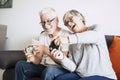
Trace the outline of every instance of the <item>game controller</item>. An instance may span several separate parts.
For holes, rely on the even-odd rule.
[[[54,49],[59,49],[59,46],[55,45],[54,40],[53,40],[50,45],[49,48],[50,52],[51,51]]]

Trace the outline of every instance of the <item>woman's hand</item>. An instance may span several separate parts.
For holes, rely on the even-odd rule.
[[[54,60],[58,60],[58,61],[63,59],[64,57],[64,55],[60,50],[54,49],[50,52],[51,59],[52,57]]]

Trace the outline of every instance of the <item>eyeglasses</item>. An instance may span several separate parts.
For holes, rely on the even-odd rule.
[[[70,26],[68,25],[70,21],[65,21],[64,25],[66,26]]]
[[[52,19],[44,21],[39,22],[43,25],[47,24],[50,25],[51,23],[55,18],[52,18]]]

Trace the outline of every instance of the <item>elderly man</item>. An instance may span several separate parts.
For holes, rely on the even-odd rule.
[[[41,77],[42,70],[43,71],[46,67],[48,65],[56,65],[49,56],[49,46],[52,40],[53,41],[56,37],[61,36],[63,36],[64,34],[64,36],[69,34],[69,32],[60,28],[58,25],[59,21],[56,13],[54,9],[52,8],[45,8],[41,10],[39,14],[40,16],[41,22],[40,22],[44,31],[44,32],[41,33],[39,39],[39,44],[32,44],[36,46],[33,52],[34,53],[26,52],[25,53],[27,61],[21,61],[17,62],[15,69],[15,80],[26,80],[30,77]],[[60,48],[64,53],[64,55],[67,55],[68,50],[67,46],[60,46]]]

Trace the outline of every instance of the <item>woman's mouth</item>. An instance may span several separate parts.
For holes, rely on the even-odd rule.
[[[76,25],[75,23],[72,27],[73,30],[76,26]]]

